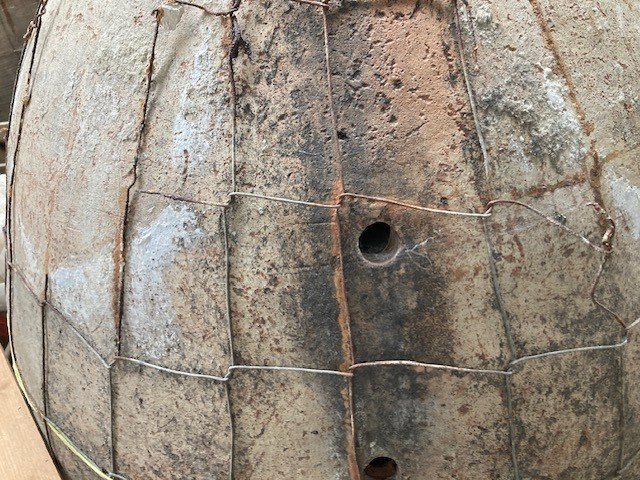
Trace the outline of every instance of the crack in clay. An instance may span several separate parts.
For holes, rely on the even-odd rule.
[[[142,116],[138,130],[138,135],[136,152],[131,170],[132,180],[126,189],[123,209],[121,234],[117,238],[114,248],[114,256],[119,260],[115,263],[115,279],[118,294],[114,296],[115,310],[117,315],[116,320],[117,341],[115,346],[120,354],[121,346],[122,320],[123,315],[126,254],[126,239],[128,228],[128,223],[133,189],[138,180],[137,169],[143,146],[145,128],[151,91],[156,51],[160,25],[163,14],[162,7],[151,12],[155,19],[153,38],[146,75],[146,91],[142,106]]]

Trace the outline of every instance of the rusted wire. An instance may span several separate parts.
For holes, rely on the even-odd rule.
[[[234,4],[230,9],[223,11],[213,11],[209,9],[202,5],[195,3],[182,0],[169,0],[168,2],[169,4],[173,3],[188,6],[194,7],[203,11],[208,15],[217,16],[228,16],[239,10],[240,3]]]
[[[34,31],[39,29],[41,25],[43,16],[46,12],[46,7],[48,3],[48,0],[41,0],[37,10],[36,15],[33,20],[29,23],[23,37],[25,40],[29,39]]]
[[[347,197],[363,199],[376,202],[381,202],[396,205],[407,208],[417,210],[438,214],[458,216],[481,218],[485,218],[491,216],[490,212],[481,213],[471,212],[454,211],[437,208],[418,205],[387,198],[353,193],[344,193],[339,196],[341,200]]]
[[[487,205],[487,209],[485,213],[490,214],[493,212],[493,206],[506,204],[519,206],[528,210],[543,218],[548,222],[563,230],[573,236],[577,238],[598,252],[606,252],[605,248],[595,244],[585,237],[554,218],[546,214],[532,206],[516,200],[509,200],[499,199],[490,201]],[[600,209],[604,211],[603,207],[599,206]],[[591,202],[587,205],[593,205]]]
[[[603,254],[601,262],[597,273],[592,285],[590,292],[590,297],[593,303],[602,310],[614,318],[625,330],[628,328],[626,324],[622,318],[615,312],[601,302],[596,298],[596,293],[599,282],[603,274],[605,267],[611,255],[607,254]]]
[[[381,366],[405,366],[448,371],[463,373],[492,374],[503,375],[511,375],[510,371],[487,369],[480,369],[460,367],[439,364],[418,362],[409,360],[384,360],[382,361],[376,361],[356,363],[350,367],[350,370],[354,370],[362,368]]]

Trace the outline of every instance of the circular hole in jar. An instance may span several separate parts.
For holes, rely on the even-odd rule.
[[[397,471],[397,463],[393,459],[386,457],[378,457],[374,459],[365,467],[364,472],[367,478],[377,480],[386,480],[395,478]]]
[[[399,244],[397,235],[393,228],[388,224],[384,222],[375,222],[364,229],[359,238],[359,249],[363,257],[368,261],[372,263],[381,264],[393,259],[397,253]]]

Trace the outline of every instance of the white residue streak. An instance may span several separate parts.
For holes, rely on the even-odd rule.
[[[33,243],[25,230],[24,224],[21,218],[18,218],[18,239],[16,243],[16,248],[21,248],[25,264],[23,267],[24,273],[28,276],[38,277],[38,273],[43,271],[41,264],[38,260],[43,255],[37,255]]]
[[[172,159],[175,171],[181,171],[188,161],[189,170],[201,168],[211,161],[211,141],[215,142],[219,141],[222,130],[222,122],[226,120],[225,116],[218,113],[223,110],[223,105],[211,105],[211,102],[223,102],[220,95],[216,95],[216,76],[219,66],[215,65],[214,56],[209,50],[209,45],[205,41],[193,55],[193,66],[186,87],[181,87],[181,92],[178,111],[174,120],[173,129]],[[213,115],[214,110],[217,114]]]
[[[162,4],[162,10],[161,25],[171,31],[175,29],[180,21],[184,12],[183,6],[179,4]]]
[[[544,68],[545,85],[545,89],[550,106],[555,110],[564,110],[566,106],[564,98],[566,87],[558,81],[552,78],[554,77],[553,72],[548,68]]]
[[[546,134],[548,143],[554,148],[564,161],[570,164],[574,164],[582,159],[584,153],[582,144],[580,140],[581,136],[581,127],[580,122],[572,106],[567,104],[565,99],[568,92],[568,87],[555,76],[550,68],[544,68],[544,86],[548,104],[555,113],[555,115],[551,116],[552,121],[547,127],[541,130]]]
[[[88,258],[79,260],[74,264],[56,268],[49,276],[49,283],[54,303],[67,318],[85,331],[92,332],[109,322],[113,322],[113,273],[114,269],[113,256],[113,242],[99,249]]]
[[[162,210],[150,225],[136,230],[127,256],[130,285],[125,294],[125,319],[127,332],[136,348],[141,348],[148,357],[160,360],[177,342],[180,333],[179,326],[174,324],[174,310],[171,298],[171,270],[166,267],[175,266],[175,259],[180,252],[188,249],[205,234],[197,225],[196,215],[185,205],[178,206],[170,205]],[[151,211],[147,217],[154,217]]]
[[[632,237],[636,240],[640,239],[640,188],[632,184],[624,177],[617,177],[610,183],[614,206],[617,211],[623,214],[628,223]]]

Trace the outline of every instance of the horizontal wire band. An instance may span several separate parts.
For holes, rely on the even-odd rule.
[[[311,0],[290,0],[299,3],[311,5],[312,5],[324,8],[326,8],[330,5],[328,5],[328,1],[325,3],[319,1]]]
[[[349,377],[353,376],[353,373],[331,370],[298,367],[278,366],[267,366],[245,365],[234,365],[229,368],[230,372],[236,370],[261,370],[284,371],[311,373],[334,375]]]
[[[424,211],[432,213],[459,216],[482,218],[487,218],[492,216],[491,212],[480,213],[453,211],[418,205],[382,197],[351,193],[346,192],[340,195],[340,199],[347,197],[363,199],[372,201],[381,202],[392,204],[416,210]]]
[[[217,16],[227,16],[232,14],[236,12],[240,7],[234,7],[228,10],[222,11],[213,11],[202,5],[191,2],[184,0],[169,0],[169,4],[173,3],[188,6],[194,7],[201,10],[208,15]]]
[[[274,201],[284,203],[296,204],[300,205],[317,207],[322,208],[326,208],[333,209],[341,207],[339,204],[327,204],[309,201],[291,199],[282,197],[270,196],[259,194],[247,192],[243,192],[235,191],[228,194],[231,197],[235,197],[239,196],[256,198]]]
[[[534,207],[519,201],[513,200],[508,200],[496,199],[498,200],[493,200],[488,203],[486,213],[490,214],[493,212],[493,208],[497,205],[515,205],[526,209],[541,217],[550,223],[576,237],[584,243],[599,252],[608,253],[602,246],[598,246],[582,235],[568,227],[566,225],[551,217]],[[586,205],[596,205],[598,204],[589,203]],[[604,209],[598,205],[598,207],[604,211]]]
[[[224,377],[205,374],[194,373],[183,371],[173,369],[161,366],[141,360],[124,356],[114,356],[114,362],[119,360],[150,368],[167,373],[188,377],[201,378],[222,382],[226,382],[228,379],[228,374]],[[113,368],[113,363],[109,366]]]
[[[228,368],[227,373],[223,376],[219,376],[182,371],[161,366],[134,358],[123,356],[117,356],[113,359],[132,363],[150,368],[167,373],[183,376],[208,379],[220,382],[226,382],[230,380],[232,376],[232,372],[236,370],[261,370],[278,371],[297,372],[323,374],[351,377],[353,374],[349,372],[344,372],[331,370],[300,367],[282,366],[248,365],[233,365]],[[110,367],[114,366],[111,363]]]
[[[273,196],[250,192],[233,191],[227,194],[231,200],[235,197],[246,197],[266,200],[283,203],[330,209],[337,209],[341,207],[344,198],[353,198],[385,203],[415,210],[437,214],[476,218],[491,218],[495,207],[501,205],[514,205],[527,209],[555,226],[574,236],[593,249],[599,252],[606,253],[611,253],[601,246],[597,245],[579,233],[573,230],[557,220],[532,206],[515,200],[507,200],[499,199],[488,202],[484,213],[448,210],[420,205],[384,197],[367,195],[347,192],[340,194],[338,203],[332,204],[306,200],[293,199],[285,197]],[[191,203],[224,208],[228,208],[232,202],[222,203],[203,201],[157,191],[142,190],[138,193],[162,196],[169,199]]]
[[[614,349],[623,347],[628,343],[628,339],[625,337],[620,343],[604,345],[600,345],[580,347],[559,350],[521,357],[509,363],[510,368],[521,363],[551,356],[593,351]]]
[[[116,359],[135,363],[169,373],[186,376],[206,378],[218,381],[227,381],[231,370],[242,369],[296,371],[315,373],[349,376],[349,372],[297,367],[279,366],[233,365],[224,377],[214,375],[194,373],[167,368],[137,359],[124,356],[117,356]],[[367,366],[402,365],[422,366],[429,368],[467,372],[503,374],[507,374],[508,370],[504,371],[496,370],[488,370],[437,364],[426,363],[409,360],[384,360],[380,361],[362,362],[350,366],[350,370]],[[30,285],[26,283],[20,268],[8,261],[7,266],[21,278],[27,291],[37,300],[41,306],[47,305],[59,316],[63,319],[84,344],[98,357],[103,365],[109,368],[114,364],[103,359],[84,336],[77,330],[72,322],[52,303],[40,301]],[[580,347],[559,350],[521,357],[512,361],[510,366],[547,356],[566,354],[585,351],[617,348],[623,346],[629,341],[625,338],[622,342],[617,344]],[[639,318],[626,329],[628,330],[640,324]]]
[[[226,208],[230,205],[227,203],[219,203],[203,201],[191,199],[189,198],[157,191],[139,190],[138,193],[143,194],[159,196],[165,197],[165,198],[183,202],[215,207]]]
[[[51,429],[64,445],[100,478],[106,480],[118,479],[126,480],[125,476],[111,472],[107,472],[101,468],[73,443],[63,431],[36,406],[26,389],[15,359],[14,357],[13,362],[14,376],[23,395],[31,408]],[[467,368],[402,360],[389,360],[387,361],[365,362],[352,365],[350,370],[374,366],[391,366],[396,365],[429,368],[469,373],[511,375],[514,373],[509,370],[505,371]],[[522,362],[560,354],[620,348],[627,344],[627,338],[625,340],[617,344],[595,346],[561,350],[535,355],[523,357],[514,361],[510,365],[512,366]],[[169,369],[128,357],[116,357],[116,359],[130,362],[173,374],[224,381],[228,380],[228,377],[219,377],[200,374],[196,374]],[[276,370],[295,371],[315,373],[325,373],[351,377],[352,373],[323,370],[289,367],[255,366],[232,366],[229,370],[250,369],[263,370]]]
[[[546,357],[620,348],[625,346],[629,341],[626,337],[622,342],[615,344],[598,345],[572,348],[553,351],[521,357],[510,362],[509,367],[505,370],[487,369],[464,367],[442,364],[421,362],[409,360],[385,360],[355,363],[349,367],[350,372],[300,367],[256,365],[233,365],[229,367],[226,376],[219,376],[182,371],[161,366],[130,357],[116,356],[115,361],[124,361],[172,374],[184,376],[208,379],[221,382],[228,382],[232,377],[232,372],[236,370],[254,370],[297,372],[334,375],[348,377],[354,376],[353,371],[363,368],[386,366],[406,366],[466,373],[502,375],[513,375],[512,366]]]
[[[352,193],[346,193],[340,194],[338,203],[332,204],[306,200],[294,199],[283,197],[266,195],[252,192],[233,191],[227,194],[230,198],[237,197],[247,197],[261,199],[278,202],[331,209],[336,209],[341,207],[343,198],[354,198],[386,203],[416,210],[439,214],[480,218],[487,218],[493,216],[490,211],[484,213],[453,211],[419,205],[401,201],[389,198]],[[192,199],[174,194],[171,194],[158,191],[140,190],[139,193],[144,194],[163,196],[165,198],[192,203],[226,208],[230,206],[230,202],[222,203],[210,202]]]
[[[355,370],[361,368],[379,366],[405,366],[418,367],[432,369],[452,371],[466,373],[491,374],[506,375],[510,375],[513,373],[509,371],[486,369],[478,369],[430,363],[425,363],[407,360],[385,360],[383,361],[377,361],[356,363],[350,367],[350,370]]]

